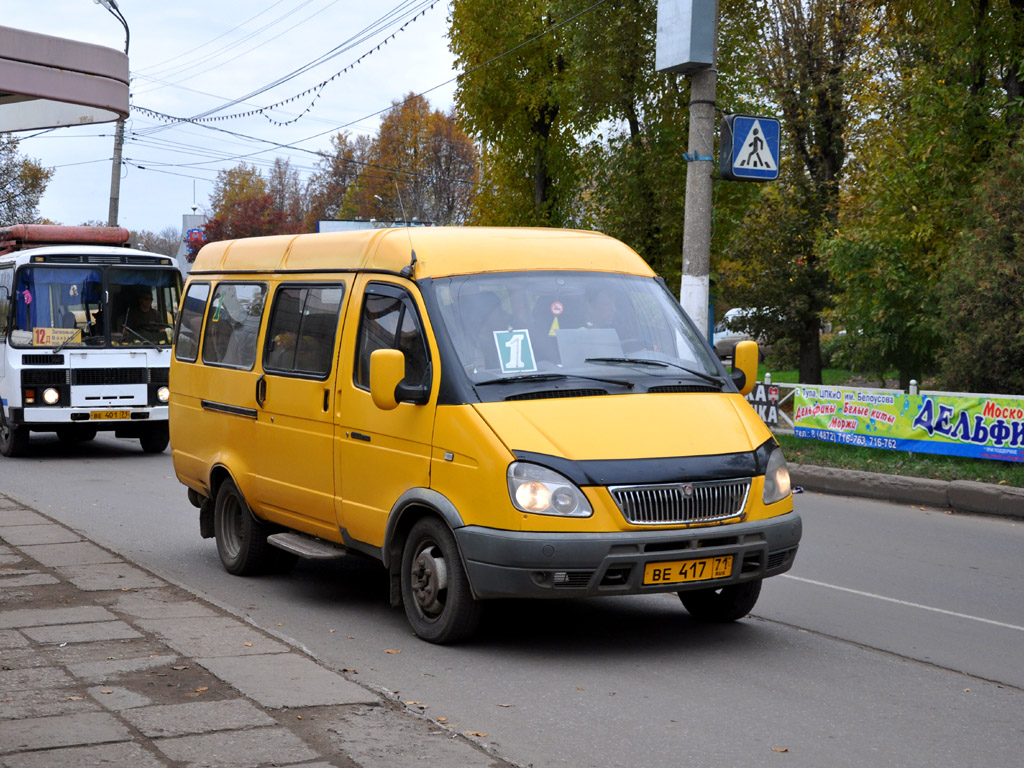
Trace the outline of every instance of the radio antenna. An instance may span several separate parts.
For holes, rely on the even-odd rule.
[[[400,205],[409,240],[411,255],[410,264],[402,269],[400,274],[405,277],[412,278],[414,274],[417,259],[415,251],[413,247],[409,222],[397,182],[393,180]]]

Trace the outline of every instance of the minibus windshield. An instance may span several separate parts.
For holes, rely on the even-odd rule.
[[[11,339],[14,346],[53,348],[123,346],[170,346],[182,281],[176,268],[44,266],[29,265],[18,270],[15,282],[14,300],[15,308]]]
[[[665,376],[690,376],[709,383],[722,384],[720,370],[673,297],[655,279],[614,273],[537,271],[509,273],[489,273],[433,279],[429,288],[460,362],[475,385],[503,379],[529,380],[524,374],[562,374],[570,377]]]

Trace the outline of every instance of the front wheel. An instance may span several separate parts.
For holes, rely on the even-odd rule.
[[[231,574],[244,576],[262,573],[272,567],[275,561],[273,548],[266,540],[268,532],[267,526],[253,516],[244,498],[232,480],[226,478],[218,489],[214,513],[214,529],[218,552],[224,568]]]
[[[169,443],[169,432],[166,424],[150,426],[147,431],[140,436],[140,443],[143,451],[147,453],[162,453],[167,447]]]
[[[9,457],[18,457],[27,454],[29,439],[29,431],[27,427],[23,426],[11,426],[5,420],[0,426],[0,454]]]
[[[436,518],[427,517],[418,521],[409,533],[404,546],[401,568],[401,586],[404,609],[415,634],[429,642],[440,644],[456,642],[469,636],[476,630],[480,620],[481,606],[473,597],[453,533],[444,522]]]
[[[685,609],[697,620],[716,623],[732,622],[744,617],[752,610],[757,601],[761,590],[762,580],[758,579],[752,581],[715,588],[679,592],[678,595]]]

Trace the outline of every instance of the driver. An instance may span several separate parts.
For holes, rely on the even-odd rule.
[[[140,290],[136,298],[136,303],[130,307],[126,316],[122,338],[126,340],[131,337],[130,330],[152,341],[158,340],[154,336],[159,337],[166,323],[166,318],[162,317],[160,311],[153,306],[153,296],[150,290],[145,288]]]

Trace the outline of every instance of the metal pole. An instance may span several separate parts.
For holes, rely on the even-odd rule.
[[[694,73],[691,77],[690,116],[684,222],[683,256],[680,295],[681,305],[701,332],[711,339],[712,325],[708,312],[709,298],[709,274],[714,157],[715,107],[717,72],[713,66]],[[715,3],[715,50],[717,58],[718,7]]]

